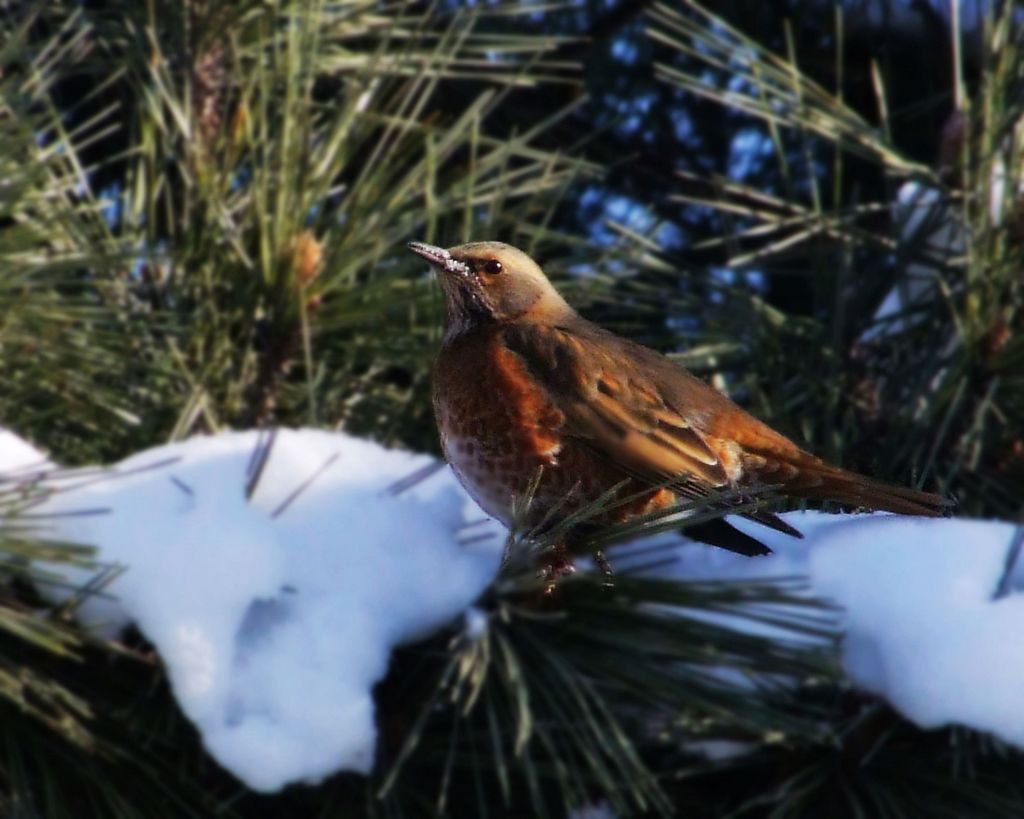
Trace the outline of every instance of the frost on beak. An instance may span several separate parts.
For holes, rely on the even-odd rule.
[[[468,276],[471,272],[469,266],[464,262],[455,259],[447,249],[419,242],[410,242],[408,245],[409,249],[426,260],[433,266],[438,268],[446,273],[462,276]]]

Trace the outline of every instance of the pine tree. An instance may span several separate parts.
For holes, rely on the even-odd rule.
[[[101,463],[195,433],[273,424],[329,426],[420,450],[436,449],[426,385],[441,322],[439,295],[404,243],[498,238],[528,249],[588,316],[671,353],[815,451],[862,471],[956,494],[962,513],[1020,517],[1024,494],[1021,179],[1020,29],[1011,3],[992,11],[969,38],[921,11],[921,26],[874,44],[836,5],[788,18],[775,4],[593,3],[568,8],[309,0],[79,3],[53,0],[0,7],[0,421],[70,465]],[[0,812],[14,816],[560,816],[585,803],[606,799],[618,815],[763,816],[1021,816],[1018,752],[963,729],[923,732],[842,681],[833,654],[718,626],[677,611],[724,613],[776,622],[770,604],[789,603],[793,635],[827,633],[827,611],[792,596],[792,585],[679,583],[638,576],[576,577],[553,605],[543,600],[528,560],[512,560],[481,603],[489,629],[473,640],[456,629],[400,651],[377,696],[384,737],[373,777],[344,776],[272,797],[252,795],[210,761],[173,703],[157,661],[139,635],[107,644],[75,628],[72,602],[54,611],[36,593],[58,563],[88,564],[89,550],[40,538],[18,487],[0,483],[6,516],[0,540]],[[658,519],[600,536],[603,544],[659,528]],[[730,168],[737,133],[749,135],[745,169]],[[741,752],[710,762],[700,748],[722,741]],[[892,289],[913,294],[887,315],[878,309]],[[908,181],[921,193],[908,210],[893,210]],[[519,544],[519,554],[546,548],[544,540]]]

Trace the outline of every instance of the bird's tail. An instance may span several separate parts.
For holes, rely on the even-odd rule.
[[[932,493],[885,483],[860,474],[833,466],[785,441],[790,447],[765,447],[760,450],[749,448],[744,452],[745,465],[764,483],[781,485],[785,494],[793,497],[835,502],[846,506],[918,516],[941,516],[955,503],[951,499]]]
[[[829,501],[848,506],[915,516],[942,516],[955,502],[941,495],[882,482],[857,473],[832,466],[806,453],[800,453],[806,457],[789,460],[781,471],[788,473],[783,483],[787,494],[807,499]]]
[[[806,477],[814,479],[814,483],[805,487],[800,493],[804,497],[835,502],[845,505],[916,516],[942,516],[955,502],[941,495],[880,482],[856,473],[835,469],[829,469],[816,473],[811,469]]]

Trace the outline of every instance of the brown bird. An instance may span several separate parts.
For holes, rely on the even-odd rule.
[[[616,498],[632,498],[605,516],[615,522],[719,490],[778,486],[784,495],[912,515],[937,515],[949,502],[942,496],[885,484],[829,464],[807,452],[662,355],[602,329],[579,316],[559,294],[536,263],[523,251],[499,242],[476,242],[445,249],[415,242],[408,246],[436,269],[447,304],[447,327],[434,373],[433,402],[444,454],[463,485],[485,511],[510,526],[514,497],[523,495],[540,473],[526,526],[541,525],[551,510],[567,515],[618,486]],[[769,553],[762,543],[721,521],[687,529],[687,535],[748,555]],[[771,513],[756,510],[746,516],[799,538],[799,532]]]

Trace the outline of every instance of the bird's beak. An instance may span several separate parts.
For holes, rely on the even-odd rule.
[[[431,265],[444,268],[452,259],[451,255],[446,249],[420,242],[411,242],[407,244],[410,250],[428,261]]]
[[[454,258],[447,249],[419,242],[410,242],[408,245],[409,249],[426,260],[439,271],[466,279],[470,274],[470,269],[467,264]]]

